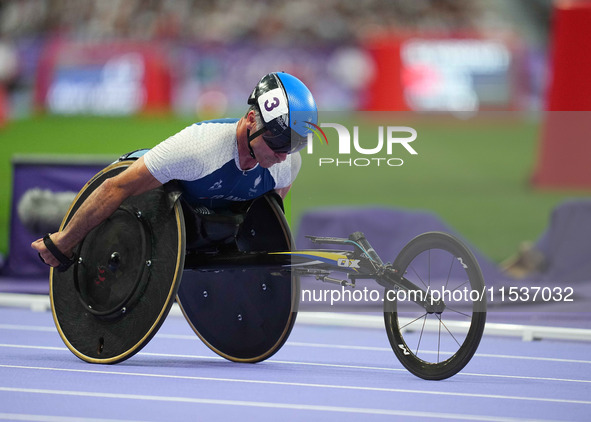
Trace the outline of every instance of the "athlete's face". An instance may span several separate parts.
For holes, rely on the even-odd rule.
[[[259,165],[264,168],[268,168],[274,165],[285,161],[287,157],[287,153],[281,153],[273,151],[267,144],[264,140],[261,135],[254,139],[251,143],[251,147],[252,147]]]
[[[274,152],[263,138],[264,132],[251,141],[250,145],[254,152],[256,159],[261,167],[265,168],[269,168],[274,165],[279,163],[285,161],[287,157],[287,153]],[[246,128],[254,133],[257,129],[254,112],[250,111],[246,117]]]

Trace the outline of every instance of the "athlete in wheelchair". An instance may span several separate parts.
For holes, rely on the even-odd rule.
[[[451,268],[458,261],[461,283],[477,290],[484,286],[478,263],[468,249],[449,235],[433,233],[420,236],[407,245],[392,265],[383,263],[361,232],[353,233],[348,239],[311,237],[314,242],[342,245],[353,249],[345,251],[296,251],[281,205],[300,168],[301,160],[298,151],[305,146],[311,125],[317,124],[317,108],[311,93],[301,81],[286,73],[271,73],[262,78],[250,95],[248,112],[240,119],[224,119],[193,124],[151,149],[127,154],[91,179],[78,195],[57,233],[48,234],[31,245],[50,269],[50,296],[55,324],[67,347],[79,358],[92,363],[117,363],[137,353],[157,332],[176,298],[190,326],[206,345],[221,356],[236,362],[258,362],[271,356],[286,342],[295,321],[299,299],[299,276],[310,276],[320,280],[354,286],[357,279],[374,279],[386,292],[419,291],[413,302],[423,316],[434,316],[442,328],[444,310],[469,321],[466,332],[451,334],[453,354],[427,358],[406,341],[405,318],[400,316],[397,300],[384,301],[386,328],[395,354],[412,373],[425,379],[442,379],[454,375],[470,361],[481,338],[485,321],[484,298],[452,307],[430,295],[431,285],[410,280],[406,269],[426,251],[439,250],[451,256]],[[333,270],[343,271],[342,262],[356,263],[346,270],[350,282],[329,277]]]

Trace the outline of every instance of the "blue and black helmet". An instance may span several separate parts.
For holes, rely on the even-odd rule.
[[[300,150],[306,146],[308,132],[312,134],[309,122],[316,126],[318,119],[317,106],[309,89],[298,78],[283,72],[274,72],[266,75],[262,78],[252,92],[248,100],[248,104],[256,106],[259,111],[264,127],[252,134],[248,134],[249,143],[258,136],[262,134],[266,143],[273,151],[283,153],[292,153]]]

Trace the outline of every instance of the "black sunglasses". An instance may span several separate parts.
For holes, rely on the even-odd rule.
[[[275,152],[280,153],[288,153],[292,152],[291,140],[284,135],[283,134],[273,135],[267,132],[261,136],[265,142],[270,149]]]

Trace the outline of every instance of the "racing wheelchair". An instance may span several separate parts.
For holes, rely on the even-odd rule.
[[[468,248],[449,234],[434,232],[419,235],[402,249],[392,264],[384,263],[361,232],[355,232],[347,238],[308,236],[313,243],[330,245],[330,249],[295,250],[291,234],[283,213],[281,200],[277,195],[269,194],[242,205],[242,209],[227,216],[208,215],[196,211],[183,202],[180,190],[172,181],[159,188],[128,199],[103,223],[91,231],[76,248],[74,264],[63,272],[50,269],[50,300],[55,326],[66,345],[78,358],[91,363],[114,364],[129,358],[142,349],[158,331],[176,299],[185,318],[198,337],[214,352],[231,361],[253,363],[265,360],[278,351],[287,340],[296,320],[300,298],[300,279],[304,277],[353,289],[360,283],[375,282],[381,294],[386,332],[395,355],[410,372],[423,379],[440,380],[454,375],[468,363],[476,351],[483,333],[486,317],[486,297],[470,293],[484,292],[484,280],[477,261]],[[124,156],[94,176],[82,189],[62,221],[62,230],[83,202],[101,183],[125,170],[134,160]]]

